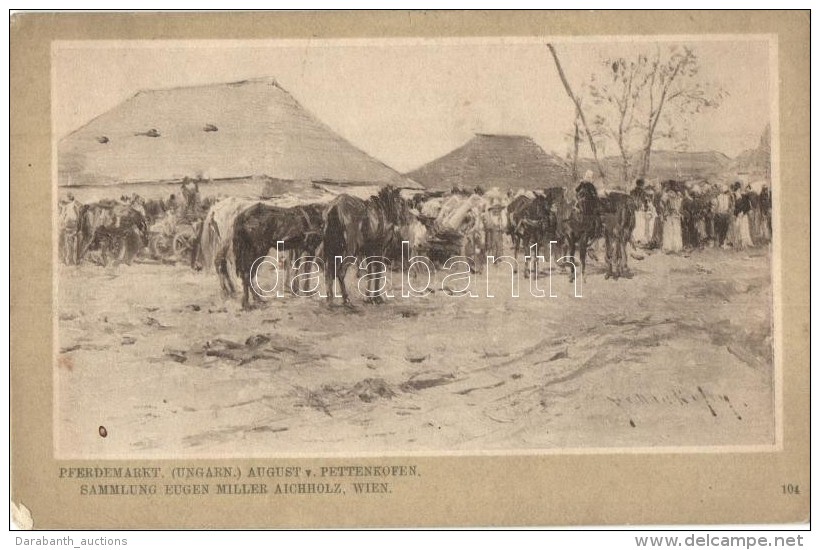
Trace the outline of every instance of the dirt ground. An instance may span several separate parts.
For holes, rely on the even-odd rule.
[[[568,278],[555,270],[552,281],[557,298],[534,298],[522,277],[519,298],[510,297],[509,268],[499,263],[473,281],[479,298],[456,297],[440,290],[421,298],[393,298],[382,306],[328,307],[321,298],[278,297],[247,313],[240,310],[238,300],[222,299],[216,275],[179,266],[145,263],[105,268],[93,265],[62,266],[59,275],[59,347],[55,368],[55,443],[58,457],[87,457],[268,456],[282,454],[339,452],[480,451],[663,446],[766,445],[774,442],[774,409],[770,259],[769,250],[725,251],[709,249],[679,256],[644,252],[631,260],[632,279],[604,280],[600,264],[591,263],[581,298],[574,298]],[[495,297],[486,297],[487,279]]]

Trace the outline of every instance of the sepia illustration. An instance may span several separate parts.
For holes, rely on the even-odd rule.
[[[52,91],[55,280],[54,449],[57,458],[263,457],[308,454],[478,453],[772,448],[780,441],[774,266],[778,260],[777,43],[766,35],[685,37],[194,41],[56,41],[52,47]]]

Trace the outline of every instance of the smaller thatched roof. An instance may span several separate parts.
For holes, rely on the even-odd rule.
[[[430,189],[448,189],[453,187],[472,188],[479,186],[485,189],[496,187],[500,189],[538,189],[569,185],[571,181],[570,170],[558,156],[545,152],[531,137],[519,135],[477,134],[462,146],[408,174],[410,178]]]

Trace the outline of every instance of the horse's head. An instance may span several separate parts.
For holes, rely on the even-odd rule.
[[[552,202],[548,196],[537,192],[531,203],[532,214],[537,218],[546,218],[552,210]]]
[[[389,222],[396,226],[405,226],[410,223],[413,217],[410,212],[410,205],[401,195],[400,190],[392,186],[388,185],[380,189],[376,198]]]

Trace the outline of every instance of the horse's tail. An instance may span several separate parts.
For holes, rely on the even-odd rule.
[[[334,265],[336,255],[343,255],[346,248],[347,242],[344,225],[340,216],[338,205],[334,204],[328,208],[324,215],[324,237],[322,243],[322,253],[326,266],[330,266]]]
[[[232,249],[236,273],[241,279],[250,268],[255,258],[252,258],[252,240],[246,228],[245,221],[246,217],[244,212],[235,221],[233,236],[231,243],[232,246],[225,247],[224,251],[227,257],[223,259],[229,261]]]

